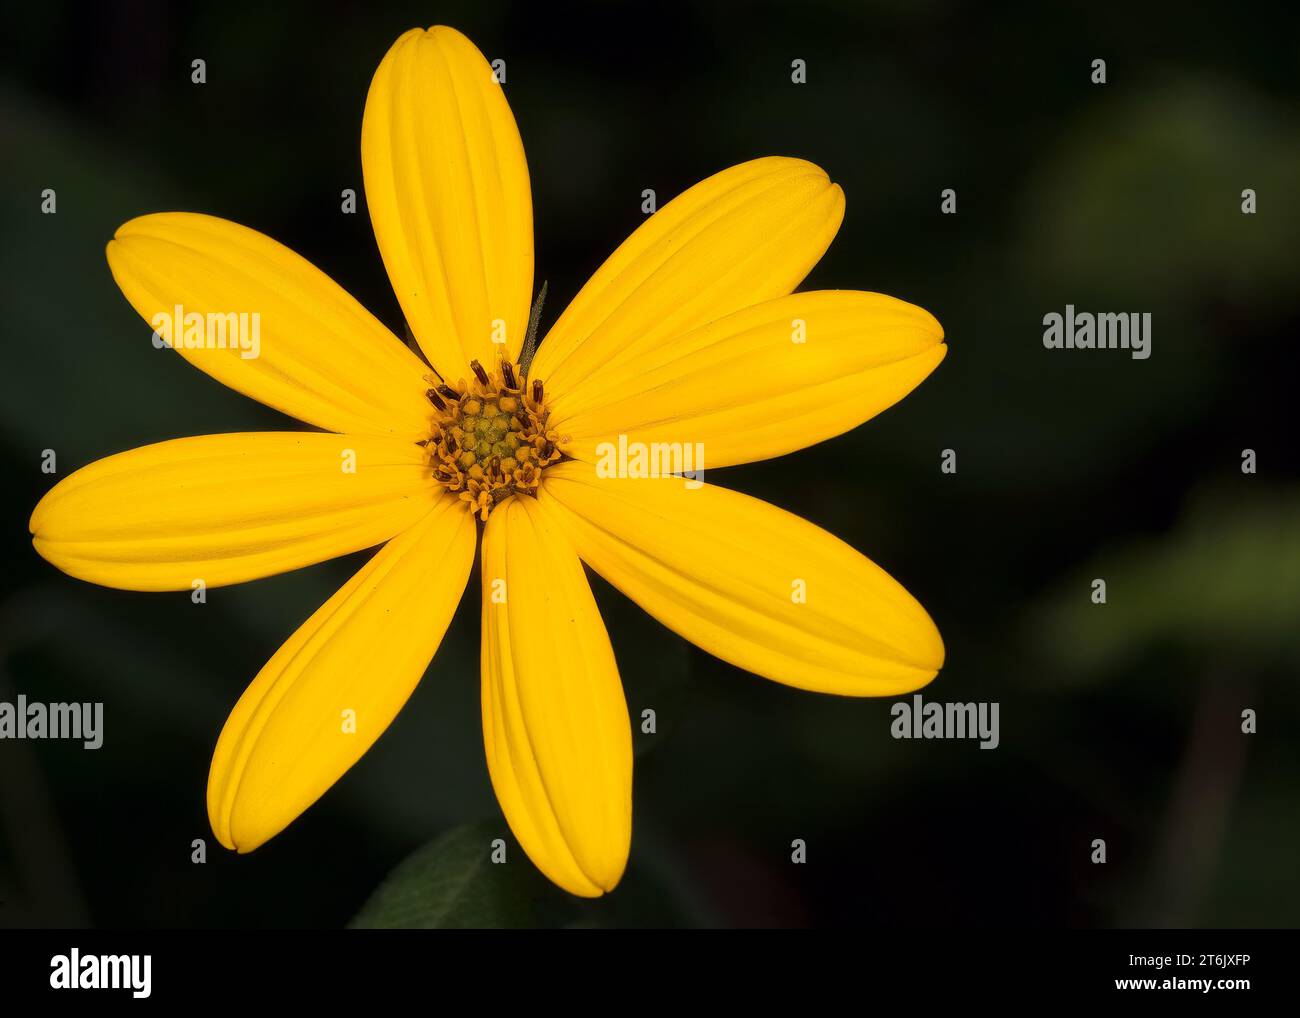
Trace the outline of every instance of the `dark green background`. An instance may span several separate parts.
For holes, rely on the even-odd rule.
[[[341,927],[399,861],[440,835],[434,879],[403,903],[419,923],[457,865],[459,922],[928,926],[1296,925],[1300,915],[1296,669],[1300,654],[1300,491],[1295,427],[1300,31],[1283,8],[919,3],[555,7],[535,4],[134,4],[6,6],[1,72],[0,445],[4,473],[0,699],[104,700],[107,741],[94,754],[67,743],[0,743],[0,925]],[[840,236],[805,285],[879,290],[921,304],[943,322],[952,351],[937,373],[902,403],[851,434],[781,460],[715,472],[710,479],[767,498],[830,529],[891,571],[927,606],[945,636],[949,660],[928,698],[1001,702],[1001,748],[890,739],[890,700],[840,700],[779,687],[715,661],[661,628],[595,580],[633,710],[657,709],[660,734],[638,736],[633,850],[627,880],[609,900],[584,905],[548,888],[515,848],[507,868],[478,866],[477,846],[506,831],[485,776],[478,705],[478,587],[472,587],[427,677],[388,734],[316,807],[255,855],[237,859],[211,841],[203,804],[209,756],[229,707],[276,646],[365,559],[361,556],[211,594],[208,602],[97,589],[61,575],[31,551],[26,518],[53,479],[39,472],[41,450],[56,449],[61,476],[103,455],[181,435],[294,426],[149,345],[149,331],[113,286],[102,247],[123,220],[174,208],[218,214],[269,233],[320,265],[400,334],[402,325],[364,213],[340,215],[340,190],[361,187],[358,130],[372,70],[403,29],[443,22],[508,64],[507,91],[529,156],[536,218],[538,280],[550,280],[547,324],[605,256],[639,223],[643,187],[665,199],[722,167],[764,154],[798,155],[823,165],[848,196]],[[1041,317],[1064,307],[1153,314],[1153,356],[1043,350]],[[191,839],[210,838],[207,865],[190,864]],[[1089,603],[1091,578],[1108,579],[1109,604]],[[958,215],[940,215],[940,190],[957,189]],[[1258,710],[1258,735],[1239,733],[1244,707]],[[58,190],[58,214],[39,214],[44,187]],[[808,864],[789,863],[791,839],[808,841]],[[939,473],[942,449],[958,451],[957,475]],[[1240,214],[1245,187],[1258,190],[1259,214]],[[208,84],[189,83],[193,58],[207,60]],[[1108,84],[1089,83],[1095,57],[1108,60]],[[1257,450],[1259,474],[1241,474],[1242,449]],[[807,60],[807,85],[790,84],[792,59]],[[1088,861],[1097,837],[1108,843],[1107,865]]]

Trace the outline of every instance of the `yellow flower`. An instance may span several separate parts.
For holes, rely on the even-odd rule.
[[[376,555],[275,653],[233,709],[216,746],[207,794],[211,826],[222,844],[246,853],[273,837],[320,797],[383,733],[428,667],[467,583],[482,518],[482,719],[490,780],[510,827],[539,870],[574,895],[597,896],[619,883],[631,843],[631,727],[612,648],[583,570],[583,561],[669,628],[725,661],[790,686],[851,696],[902,694],[930,682],[943,662],[942,639],[922,607],[881,569],[822,529],[761,501],[713,485],[597,468],[612,449],[701,448],[710,469],[780,456],[844,432],[902,399],[945,355],[941,326],[926,311],[886,296],[850,291],[791,293],[828,247],[843,217],[843,194],[816,165],[792,158],[759,158],[706,178],[647,219],[582,288],[528,363],[520,363],[533,285],[532,211],[527,163],[511,110],[483,55],[459,32],[441,27],[404,33],[377,68],[361,128],[364,186],[379,250],[410,328],[434,372],[326,275],[269,237],[206,214],[164,213],[128,221],[107,246],[108,263],[127,300],[192,364],[223,383],[325,432],[234,434],[179,439],[115,455],[81,469],[51,489],[30,519],[36,551],[67,574],[114,588],[176,591],[248,581],[383,543]],[[253,321],[256,341],[221,331]]]

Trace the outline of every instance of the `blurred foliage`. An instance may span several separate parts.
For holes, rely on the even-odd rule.
[[[494,864],[484,848],[501,835],[486,823],[475,826],[460,827],[446,833],[404,860],[385,880],[348,925],[355,929],[402,928],[442,929],[501,928],[539,924],[556,925],[568,902],[531,867]]]
[[[1113,91],[1076,124],[1047,159],[1027,203],[1024,267],[1058,285],[1083,288],[1109,301],[1179,300],[1208,286],[1218,299],[1286,306],[1286,293],[1295,280],[1291,257],[1300,228],[1300,207],[1288,198],[1300,160],[1300,126],[1291,107],[1213,72],[1146,84],[1137,93]],[[1272,207],[1243,219],[1242,192],[1249,188]]]
[[[526,857],[501,820],[459,826],[441,835],[401,862],[385,879],[348,924],[353,929],[446,929],[535,927],[606,928],[634,923],[668,927],[693,924],[701,919],[681,897],[674,876],[661,861],[631,870],[620,884],[616,895],[593,899],[575,898],[558,889],[526,861]]]
[[[11,5],[0,45],[0,147],[3,151],[0,418],[6,568],[0,575],[0,682],[33,698],[107,700],[106,745],[92,754],[54,743],[0,745],[0,925],[343,927],[368,898],[357,924],[777,925],[870,926],[1120,925],[1142,920],[1134,906],[1174,848],[1211,861],[1180,886],[1180,921],[1293,926],[1300,917],[1296,666],[1297,512],[1295,236],[1300,225],[1297,12],[1289,5],[1230,8],[870,2],[633,5],[488,3],[180,5],[144,0],[130,5]],[[208,761],[227,711],[276,646],[364,561],[364,555],[213,594],[201,609],[182,596],[128,594],[76,584],[37,559],[25,536],[29,511],[53,480],[38,471],[42,449],[57,450],[60,476],[107,453],[180,435],[295,426],[149,346],[149,332],[112,285],[102,247],[127,218],[174,207],[219,214],[267,232],[319,264],[399,334],[402,324],[364,215],[339,215],[339,190],[360,187],[359,116],[374,65],[401,30],[439,20],[508,62],[507,90],[530,158],[540,279],[550,280],[549,323],[605,255],[638,225],[644,187],[665,199],[724,166],[763,154],[799,155],[824,165],[848,196],[845,225],[806,287],[877,289],[919,303],[943,322],[952,353],[904,402],[850,434],[775,462],[715,471],[712,477],[798,512],[864,550],[915,593],[941,626],[949,659],[926,699],[1001,702],[1001,748],[889,739],[889,702],[836,700],[767,684],[690,648],[595,579],[634,717],[653,706],[659,734],[637,734],[634,845],[624,885],[597,903],[572,902],[541,881],[512,842],[510,866],[486,867],[491,837],[507,837],[483,765],[478,698],[477,586],[472,584],[429,673],[391,729],[336,787],[286,832],[247,858],[224,854],[210,837],[203,803]],[[1070,303],[1087,310],[1151,311],[1153,358],[1042,349],[1042,315]],[[1236,733],[1243,705],[1260,713],[1213,825],[1184,825],[1173,805],[1207,765],[1195,726]],[[1087,582],[1106,576],[1110,603],[1091,605]],[[1096,836],[1111,845],[1106,868],[1087,862]],[[1108,60],[1108,85],[1088,83],[1090,60]],[[958,215],[939,214],[942,188],[958,190]],[[208,85],[189,84],[193,57],[208,60]],[[38,213],[44,187],[58,189],[58,214]],[[1241,449],[1257,450],[1259,475],[1240,474]],[[808,865],[789,864],[794,837],[808,841]],[[958,473],[939,474],[942,449],[958,450]],[[807,60],[808,84],[789,84],[793,58]],[[206,866],[189,862],[194,838],[209,840]],[[1259,213],[1240,214],[1245,187],[1257,189]]]
[[[1164,645],[1205,660],[1231,660],[1239,668],[1300,665],[1300,489],[1264,492],[1245,502],[1223,494],[1197,503],[1170,536],[1159,544],[1144,543],[1098,556],[1088,564],[1089,573],[1070,578],[1050,600],[1030,628],[1050,655],[1058,675],[1112,676],[1152,645]],[[1108,602],[1083,613],[1079,604],[1089,603],[1092,578],[1106,580]],[[1252,485],[1255,480],[1247,475],[1239,484]]]

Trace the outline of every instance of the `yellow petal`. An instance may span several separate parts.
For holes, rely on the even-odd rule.
[[[307,423],[338,432],[418,436],[427,431],[431,410],[425,397],[427,367],[342,288],[293,251],[262,234],[223,219],[193,213],[163,213],[136,218],[121,226],[106,251],[114,279],[137,312],[191,364],[232,388]],[[236,331],[240,315],[246,316],[242,332]]]
[[[900,400],[935,368],[946,353],[941,326],[927,311],[888,296],[852,291],[798,293],[751,307],[684,335],[620,359],[599,385],[557,395],[549,426],[569,437],[563,448],[569,455],[593,462],[617,448],[620,436],[631,442],[691,448],[694,469],[762,460],[811,445],[849,430]]]
[[[273,837],[311,805],[361,757],[390,724],[420,680],[440,642],[465,587],[474,556],[475,528],[472,516],[453,499],[443,499],[423,519],[389,543],[294,633],[261,671],[235,706],[218,740],[208,783],[208,812],[213,831],[224,846],[248,853]]]
[[[533,862],[555,883],[576,895],[593,897],[613,889],[622,876],[630,844],[632,759],[629,717],[611,645],[579,560],[554,523],[529,496],[509,500],[491,514],[485,527],[482,552],[482,706],[486,753],[492,784],[510,827]]]
[[[530,373],[555,394],[580,390],[626,359],[742,308],[790,293],[825,252],[841,223],[844,207],[843,193],[816,165],[794,158],[768,157],[731,167],[699,183],[650,216],[592,276],[540,345]]]
[[[776,681],[806,689],[852,696],[886,696],[914,690],[931,681],[943,663],[944,650],[939,634],[923,608],[898,583],[853,548],[805,520],[749,496],[709,485],[690,490],[681,479],[602,479],[589,464],[569,460],[547,470],[538,503],[555,514],[583,560],[662,623],[717,657]]]
[[[437,492],[422,450],[412,442],[375,436],[310,433],[245,433],[177,439],[110,456],[80,469],[56,485],[36,506],[29,523],[36,551],[69,575],[103,585],[134,590],[189,590],[198,579],[211,588],[279,573],[379,544],[412,525],[429,511]]]
[[[407,321],[429,360],[452,380],[467,376],[470,358],[491,366],[503,349],[513,359],[520,351],[529,313],[533,272],[532,208],[527,164],[516,124],[493,70],[471,41],[451,28],[408,31],[395,42],[377,69],[366,101],[362,132],[362,163],[367,201],[379,249]]]

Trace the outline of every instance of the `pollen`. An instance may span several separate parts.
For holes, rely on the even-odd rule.
[[[469,506],[484,522],[493,508],[516,494],[535,495],[545,467],[561,459],[561,437],[547,427],[549,414],[542,380],[528,380],[517,364],[502,359],[493,373],[471,360],[472,379],[461,379],[453,386],[437,375],[426,376],[433,385],[426,394],[435,411],[429,438],[424,443],[434,478]]]

